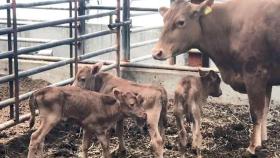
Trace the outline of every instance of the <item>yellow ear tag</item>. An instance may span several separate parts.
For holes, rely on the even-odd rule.
[[[209,14],[213,11],[211,7],[207,6],[204,11],[204,15],[208,15]]]

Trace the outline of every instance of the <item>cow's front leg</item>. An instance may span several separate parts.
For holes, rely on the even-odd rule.
[[[124,121],[123,119],[119,121],[118,121],[116,126],[116,130],[119,142],[118,152],[120,153],[124,153],[126,150],[123,137],[123,132],[124,134],[123,130],[124,126],[123,128]]]
[[[251,117],[253,124],[253,130],[251,134],[250,143],[249,147],[247,149],[248,152],[254,155],[257,147],[261,147],[262,143],[262,124],[265,118],[264,119],[265,113],[266,83],[265,81],[255,76],[253,79],[251,75],[250,80],[248,77],[248,82],[246,82],[246,88],[248,95],[250,107],[250,111]]]
[[[264,113],[264,117],[261,128],[262,141],[266,141],[267,139],[267,115],[269,110],[269,106],[271,98],[272,86],[268,86],[266,90],[265,103]]]

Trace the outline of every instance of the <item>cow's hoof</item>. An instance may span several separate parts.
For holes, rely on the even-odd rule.
[[[268,158],[269,157],[269,153],[268,149],[263,146],[264,147],[260,147],[256,148],[256,153],[254,154],[258,157],[263,158]]]

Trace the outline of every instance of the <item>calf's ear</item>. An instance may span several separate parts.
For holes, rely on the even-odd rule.
[[[138,103],[141,104],[144,102],[144,99],[142,95],[138,94],[136,97]]]
[[[198,70],[200,77],[204,77],[208,75],[208,72],[204,71],[203,71],[199,69],[199,72]]]
[[[92,66],[92,74],[94,75],[100,71],[103,65],[103,63],[101,62],[99,62],[95,64]]]
[[[108,105],[112,105],[116,103],[116,99],[114,97],[107,95],[102,95],[101,99],[103,103],[103,104]]]
[[[119,89],[115,88],[114,87],[113,92],[114,96],[119,99],[121,98],[121,95],[122,93]]]
[[[160,15],[163,16],[164,16],[166,12],[167,12],[169,8],[165,7],[160,7],[159,10]]]
[[[208,74],[208,75],[212,80],[216,80],[218,76],[217,75],[213,70],[210,70]]]

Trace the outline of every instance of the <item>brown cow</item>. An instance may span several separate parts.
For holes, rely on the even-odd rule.
[[[208,55],[212,59],[219,69],[223,80],[235,90],[239,92],[248,94],[250,106],[250,112],[253,124],[253,128],[249,146],[247,150],[250,154],[255,154],[257,148],[261,147],[263,141],[267,140],[267,115],[271,96],[272,86],[280,84],[280,19],[280,0],[230,0],[223,3],[214,3],[214,0],[207,0],[198,5],[187,2],[183,0],[177,0],[169,9],[164,7],[160,8],[160,12],[164,19],[164,27],[159,40],[153,50],[153,57],[159,60],[163,60],[182,53],[192,48],[197,48]]]
[[[41,122],[39,128],[32,134],[29,147],[28,158],[43,157],[43,146],[45,137],[56,124],[62,120],[67,119],[75,119],[83,128],[83,135],[82,154],[84,158],[86,158],[88,149],[90,146],[93,134],[95,133],[102,146],[103,150],[103,154],[105,158],[110,158],[111,156],[109,150],[109,141],[107,135],[107,130],[111,128],[116,122],[124,117],[131,116],[135,116],[145,120],[147,116],[144,111],[142,104],[143,100],[142,96],[131,92],[124,93],[117,89],[113,89],[114,97],[107,95],[81,89],[77,87],[72,87],[68,86],[66,87],[51,87],[40,90],[33,93],[30,99],[29,104],[32,115],[30,119],[30,128],[33,127],[35,119],[35,107],[38,107],[40,114]]]
[[[103,72],[99,72],[103,64],[99,62],[91,67],[86,66],[80,69],[77,74],[73,85],[83,88],[107,94],[112,94],[112,89],[117,88],[123,91],[131,91],[139,94],[144,97],[143,107],[147,115],[147,121],[148,129],[151,140],[151,144],[154,150],[156,158],[157,157],[163,158],[163,145],[164,127],[163,127],[166,122],[167,102],[167,94],[164,88],[159,86],[145,85],[135,83],[115,76],[108,73]],[[119,152],[123,152],[125,149],[123,138],[123,119],[117,123],[117,133],[119,141]]]
[[[174,100],[174,105],[175,107],[174,112],[179,130],[179,141],[180,149],[182,156],[180,157],[184,157],[184,148],[187,143],[186,137],[187,133],[184,127],[184,114],[188,122],[192,123],[192,148],[196,150],[198,155],[200,155],[200,149],[202,141],[202,136],[200,131],[201,119],[202,105],[206,103],[208,96],[218,97],[223,94],[220,88],[220,84],[221,80],[217,73],[211,70],[211,71],[206,73],[199,71],[201,77],[191,76],[186,76],[181,79],[178,84],[175,91]]]

